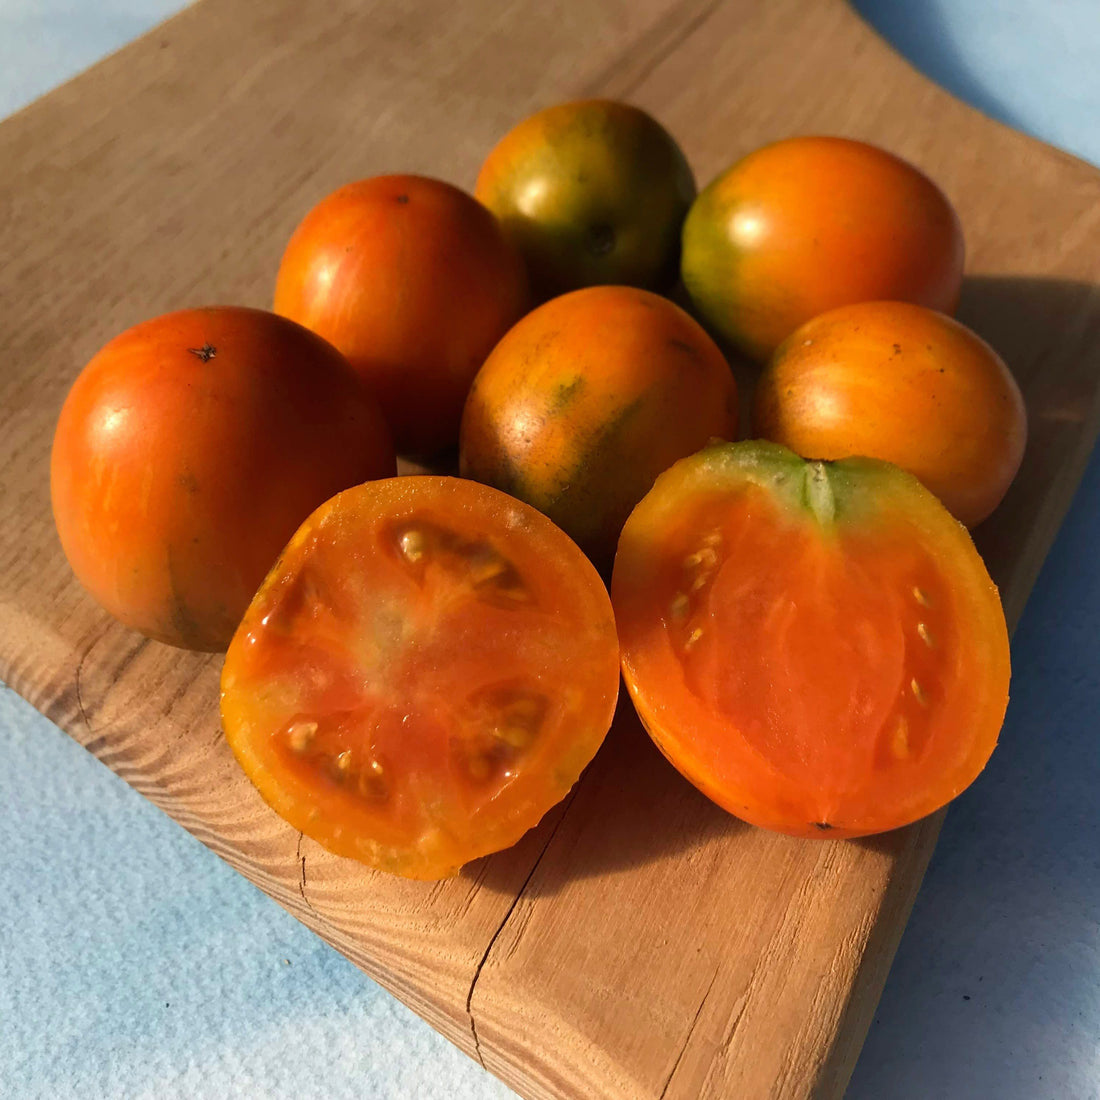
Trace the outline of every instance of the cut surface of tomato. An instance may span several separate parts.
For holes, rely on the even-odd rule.
[[[303,524],[257,594],[229,648],[222,676],[222,716],[227,739],[247,774],[271,806],[292,825],[334,852],[407,877],[432,879],[454,874],[465,862],[513,844],[567,793],[603,740],[612,719],[618,688],[618,645],[609,597],[596,571],[568,537],[537,511],[491,488],[457,478],[405,477],[368,483],[334,496]]]
[[[755,824],[796,835],[842,837],[880,832],[915,821],[945,804],[973,781],[994,749],[1008,700],[1009,642],[999,595],[966,531],[916,479],[889,464],[866,459],[807,463],[779,445],[751,442],[712,447],[672,466],[630,516],[620,541],[612,587],[626,682],[643,722],[662,751],[683,774],[728,811]]]

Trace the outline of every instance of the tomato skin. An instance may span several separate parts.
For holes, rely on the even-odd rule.
[[[522,259],[503,235],[493,216],[470,195],[442,181],[410,175],[378,176],[343,186],[317,204],[297,227],[284,252],[276,284],[273,310],[314,330],[338,348],[372,388],[392,429],[399,454],[428,458],[456,442],[463,403],[473,377],[496,342],[528,307],[528,287]]]
[[[513,128],[490,153],[479,172],[475,196],[499,217],[503,228],[525,257],[537,298],[542,300],[586,286],[617,284],[661,290],[676,279],[680,229],[696,192],[692,170],[676,142],[656,120],[640,109],[614,101],[595,99],[559,104],[532,115]]]
[[[513,844],[567,793],[598,748],[612,721],[619,684],[618,645],[609,597],[599,576],[575,545],[545,517],[495,489],[457,478],[411,476],[372,482],[341,492],[303,522],[252,602],[230,647],[223,667],[221,709],[227,742],[264,799],[289,823],[332,851],[405,878],[436,879],[455,874],[463,863]]]
[[[839,839],[890,830],[915,821],[946,804],[977,777],[995,747],[1007,703],[1010,669],[1008,634],[998,593],[965,530],[914,477],[887,463],[861,458],[830,463],[806,462],[777,444],[755,441],[711,447],[672,466],[631,515],[620,541],[611,585],[626,683],[641,720],[664,755],[707,796],[746,822],[793,835]]]
[[[964,261],[964,240],[958,216],[942,191],[914,166],[882,149],[861,142],[835,137],[796,137],[764,146],[732,165],[699,195],[684,224],[681,276],[696,310],[709,327],[753,359],[763,361],[800,325],[822,312],[850,303],[887,299],[909,301],[948,313],[954,312],[960,292]]]
[[[832,460],[860,454],[893,462],[917,476],[959,520],[972,528],[986,518],[1002,500],[1021,465],[1027,438],[1026,407],[1014,377],[994,350],[969,329],[945,315],[906,303],[871,302],[842,307],[810,320],[782,344],[759,379],[754,398],[753,425],[755,435],[784,444],[805,458]]]
[[[502,339],[475,379],[463,417],[459,465],[463,475],[498,487],[546,513],[582,547],[599,566],[609,566],[621,528],[629,512],[665,468],[715,437],[732,438],[738,425],[736,381],[719,349],[694,320],[672,303],[647,291],[626,287],[592,287],[551,300],[528,315]]]
[[[167,644],[198,650],[224,649],[258,585],[303,517],[334,492],[363,480],[394,475],[393,445],[376,403],[339,353],[313,333],[271,313],[237,307],[216,307],[173,312],[135,326],[108,343],[79,374],[61,410],[51,454],[51,499],[60,542],[78,580],[105,609],[126,625]]]

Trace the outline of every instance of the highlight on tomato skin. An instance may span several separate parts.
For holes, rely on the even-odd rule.
[[[261,795],[289,823],[330,850],[384,871],[422,880],[448,877],[469,861],[513,844],[568,792],[601,744],[611,724],[620,682],[618,644],[609,596],[595,569],[568,537],[537,511],[489,487],[452,477],[408,476],[365,484],[336,495],[305,521],[254,598],[229,649],[222,674],[221,711],[227,742]]]
[[[998,593],[965,528],[912,476],[886,462],[857,458],[830,463],[806,462],[779,444],[752,441],[708,448],[669,469],[632,513],[620,541],[612,583],[624,677],[638,714],[657,746],[682,774],[724,809],[753,824],[797,836],[843,838],[886,831],[914,822],[945,805],[976,779],[996,745],[1007,703],[1010,672],[1008,633]]]

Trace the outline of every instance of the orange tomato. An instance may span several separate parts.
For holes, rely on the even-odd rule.
[[[785,341],[759,379],[755,395],[753,425],[755,434],[784,444],[806,458],[833,459],[862,454],[890,461],[913,473],[965,524],[972,527],[988,516],[1003,498],[1022,461],[1027,435],[1026,407],[1014,378],[1000,357],[972,331],[945,315],[906,303],[874,302],[842,307],[811,320]]]
[[[316,331],[341,351],[372,388],[392,429],[399,454],[428,457],[456,443],[463,403],[474,375],[496,342],[527,308],[527,285],[522,260],[505,238],[492,215],[472,197],[445,182],[421,177],[395,174],[352,183],[331,194],[312,209],[293,234],[280,264],[274,300],[275,311]]]
[[[612,720],[619,682],[618,646],[609,598],[599,577],[574,544],[543,515],[491,488],[454,478],[402,477],[350,488],[322,506],[303,524],[256,596],[227,654],[222,676],[222,715],[227,741],[260,793],[290,824],[334,852],[409,878],[434,879],[454,874],[463,863],[514,843],[566,794],[603,740]]]
[[[677,768],[716,803],[750,823],[798,836],[841,838],[890,830],[921,818],[947,803],[975,780],[995,747],[1007,705],[1010,670],[1008,634],[998,594],[965,529],[909,473],[873,459],[807,463],[778,445],[755,441],[709,448],[667,470],[632,514],[622,533],[611,586],[626,682],[639,714],[654,741]]]
[[[960,293],[965,247],[959,219],[942,191],[914,166],[883,150],[861,142],[832,137],[798,137],[767,145],[734,164],[700,194],[683,225],[682,279],[703,321],[749,356],[763,361],[797,327],[819,313],[848,303],[886,299],[902,300],[953,313]]]
[[[538,298],[543,299],[590,285],[625,284],[660,290],[676,279],[681,225],[697,191],[690,168],[677,143],[657,121],[638,108],[614,101],[595,99],[561,104],[538,112],[518,124],[493,149],[480,170],[474,194],[499,217],[505,232],[524,255]]]
[[[227,307],[178,311],[138,325],[108,343],[79,374],[61,410],[51,453],[51,502],[61,545],[79,581],[117,620],[162,642],[199,650],[224,649],[261,580],[303,518],[336,491],[369,478],[393,476],[396,458],[378,406],[341,355],[321,338],[288,320],[257,310]]]
[[[571,535],[600,566],[609,565],[623,522],[657,476],[675,460],[700,448],[712,437],[732,438],[737,427],[737,393],[732,373],[718,348],[695,321],[671,302],[640,289],[596,286],[554,299],[529,314],[502,339],[475,379],[462,421],[459,467],[464,475],[491,484],[537,507]]]

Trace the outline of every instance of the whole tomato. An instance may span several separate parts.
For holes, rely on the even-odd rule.
[[[457,442],[462,407],[472,379],[495,343],[527,308],[528,290],[522,259],[505,239],[493,215],[471,196],[445,182],[411,175],[379,176],[342,187],[315,206],[296,229],[283,255],[275,289],[274,311],[303,324],[334,344],[370,385],[393,432],[398,453],[426,458]]]
[[[750,357],[763,361],[799,325],[832,307],[869,300],[901,300],[953,313],[960,293],[965,247],[960,222],[948,199],[934,182],[909,163],[873,145],[835,137],[797,137],[764,146],[733,165],[701,192],[684,224],[681,274],[696,311],[713,330]]]
[[[960,521],[972,527],[988,516],[1004,497],[1021,464],[1027,437],[1027,411],[1015,378],[995,351],[970,329],[940,313],[902,302],[868,302],[837,308],[809,321],[780,346],[757,383],[753,416],[754,434],[784,444],[806,458],[832,460],[859,454],[892,462],[918,477]]]
[[[258,586],[301,521],[334,493],[363,481],[395,474],[395,458],[390,436],[374,399],[340,354],[324,340],[295,323],[263,311],[234,307],[183,310],[139,324],[112,340],[82,370],[63,404],[50,456],[53,513],[62,547],[79,581],[115,618],[155,639],[188,649],[224,650]]]
[[[600,568],[609,568],[623,523],[658,475],[678,459],[697,451],[713,437],[731,438],[736,434],[738,406],[736,382],[720,350],[697,322],[669,300],[635,287],[588,287],[544,303],[516,325],[496,347],[475,380],[463,416],[459,463],[463,475],[499,488],[542,511],[571,536]]]
[[[493,149],[480,170],[474,194],[500,218],[504,230],[524,255],[537,296],[543,299],[586,286],[616,283],[660,290],[675,280],[682,224],[696,192],[694,178],[683,152],[664,128],[646,112],[624,103],[596,99],[561,104],[538,112],[516,125]]]

